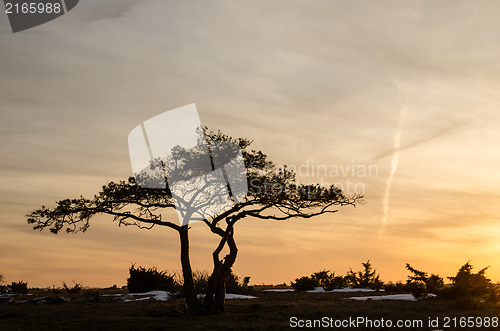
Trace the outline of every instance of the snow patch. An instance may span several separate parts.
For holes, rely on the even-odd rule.
[[[258,297],[248,295],[234,294],[226,294],[225,297],[225,299],[255,299]]]
[[[334,289],[330,291],[326,291],[323,287],[317,287],[313,290],[310,290],[305,292],[312,293],[342,293],[361,292],[374,292],[376,291],[372,289],[362,288],[356,288],[348,287],[340,289]]]
[[[254,299],[258,297],[246,295],[236,294],[227,293],[225,296],[225,299]],[[198,294],[197,297],[199,299],[204,298],[205,296],[205,294]]]
[[[373,289],[363,288],[359,288],[345,287],[347,288],[338,289],[334,289],[330,292],[344,293],[359,292],[375,292],[375,290]],[[385,291],[383,290],[378,290],[381,291]]]
[[[123,300],[123,301],[127,302],[140,301],[152,299],[159,301],[166,301],[170,298],[170,293],[166,291],[163,291],[158,290],[154,291],[151,291],[143,293],[133,293],[127,294]],[[140,296],[140,298],[133,298],[137,296]]]

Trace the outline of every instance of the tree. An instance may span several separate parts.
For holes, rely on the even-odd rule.
[[[474,268],[470,261],[461,267],[455,277],[447,277],[452,281],[452,285],[445,294],[452,299],[454,299],[461,307],[471,307],[485,303],[494,303],[498,301],[498,292],[496,288],[486,276],[486,271],[488,267],[483,268],[476,273],[471,272]]]
[[[213,270],[208,283],[206,296],[203,305],[197,297],[194,284],[189,252],[189,225],[177,225],[174,220],[165,219],[164,210],[176,208],[170,188],[145,188],[137,184],[137,178],[131,177],[127,181],[111,182],[103,186],[101,191],[92,198],[67,199],[58,201],[55,207],[50,208],[43,206],[27,214],[27,220],[37,231],[48,227],[54,235],[64,228],[69,233],[84,232],[89,228],[91,217],[100,214],[110,215],[121,225],[133,225],[150,230],[155,225],[167,227],[179,233],[183,282],[183,294],[189,309],[195,313],[222,311],[224,307],[225,282],[236,259],[238,250],[234,237],[236,221],[249,217],[266,220],[288,220],[292,218],[309,218],[324,214],[337,212],[340,206],[354,206],[362,200],[362,195],[345,196],[341,190],[334,186],[325,187],[318,185],[297,185],[294,172],[285,166],[281,168],[268,160],[266,154],[249,148],[251,141],[241,138],[236,139],[219,132],[210,131],[204,126],[204,137],[210,142],[224,142],[239,145],[244,161],[248,191],[244,199],[229,209],[221,210],[218,214],[201,220],[215,236],[219,236],[219,243],[212,253]],[[200,164],[194,161],[201,155],[196,150],[190,151],[179,149],[173,154],[175,169],[172,175],[181,178],[187,173],[183,171],[182,165],[187,163]],[[226,246],[230,252],[222,258],[220,254]],[[185,171],[191,172],[196,171],[191,168]],[[141,178],[142,183],[149,180]],[[180,162],[175,158],[183,158]]]
[[[369,259],[366,263],[362,263],[364,270],[356,272],[350,269],[345,277],[348,282],[354,287],[378,289],[382,287],[383,283],[380,279],[380,277],[373,268]]]
[[[434,274],[428,275],[427,273],[413,268],[410,264],[406,263],[406,269],[411,272],[411,276],[409,274],[406,286],[412,293],[416,298],[422,297],[428,293],[436,294],[441,292],[444,286],[443,278],[438,275]]]

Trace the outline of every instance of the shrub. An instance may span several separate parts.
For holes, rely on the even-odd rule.
[[[452,285],[444,291],[445,297],[454,300],[456,305],[462,308],[473,308],[482,304],[495,303],[498,301],[498,294],[494,284],[492,284],[490,279],[486,278],[485,273],[488,267],[483,268],[479,272],[475,273],[472,272],[473,266],[469,261],[460,268],[455,277],[447,277],[452,281]]]
[[[425,297],[428,292],[426,291],[425,284],[413,282],[408,282],[405,287],[405,289],[406,291],[411,293],[416,299]]]
[[[399,281],[395,283],[391,282],[387,282],[389,283],[385,284],[384,287],[383,287],[386,292],[403,292],[407,291],[407,288],[405,284],[404,284],[400,281]]]
[[[193,277],[195,290],[197,294],[205,294],[207,289],[209,277],[210,277],[207,271],[194,271],[193,273]]]
[[[21,294],[27,294],[28,292],[27,282],[20,281],[18,282],[12,282],[10,286],[9,286],[11,291],[14,293]]]
[[[294,283],[292,280],[291,285],[296,291],[302,292],[303,291],[312,290],[319,286],[319,281],[315,278],[304,276],[305,277],[297,278]]]
[[[234,274],[232,270],[230,270],[230,272],[227,278],[226,279],[226,292],[228,293],[243,294],[248,294],[252,289],[253,288],[248,286],[250,278],[251,277],[244,277],[243,282],[240,283],[240,277]]]
[[[335,289],[340,289],[345,287],[346,285],[347,287],[347,282],[345,278],[346,277],[339,276],[335,276],[333,279],[331,284],[327,284],[327,288],[324,288],[328,290],[328,288]]]
[[[427,280],[426,284],[427,290],[430,293],[439,293],[444,287],[444,283],[443,278],[438,275],[432,274],[431,275]]]
[[[318,281],[318,285],[320,286],[324,286],[325,284],[329,283],[334,276],[334,274],[331,274],[329,270],[321,270],[323,271],[316,272],[311,275],[311,278],[315,279]]]
[[[334,289],[343,288],[346,284],[344,277],[340,276],[335,276],[335,272],[331,272],[328,270],[322,270],[311,275],[311,278],[316,279],[318,282],[318,286],[319,286],[323,287],[326,291],[330,291]]]
[[[99,302],[100,300],[100,293],[98,289],[85,289],[84,291],[83,289],[83,294],[86,299],[91,302]]]
[[[306,276],[296,279],[295,282],[291,282],[291,286],[298,291],[303,291],[312,290],[318,287],[323,287],[324,290],[329,291],[335,289],[342,288],[346,286],[346,281],[344,277],[340,276],[335,276],[335,272],[331,272],[328,270],[323,270],[313,273],[310,277],[306,277]]]
[[[147,269],[140,266],[136,268],[133,263],[129,269],[129,277],[127,280],[127,287],[130,293],[135,293],[146,292],[154,290],[158,290],[173,291],[178,285],[175,280],[175,276],[167,273],[166,271],[158,271],[156,267],[154,267]]]
[[[437,294],[441,293],[444,287],[444,283],[443,278],[438,275],[432,274],[429,277],[427,273],[413,268],[407,263],[405,268],[412,273],[408,277],[406,288],[415,298],[419,298],[424,296],[429,293]]]
[[[369,259],[366,263],[362,263],[364,270],[356,272],[353,272],[351,268],[345,277],[348,284],[354,287],[363,288],[369,288],[378,290],[383,287],[383,283],[380,279],[380,277],[372,267]]]
[[[71,293],[78,294],[82,292],[83,288],[82,284],[74,282],[74,286],[71,288],[70,289],[64,281],[63,282],[63,287],[66,292],[66,293],[71,294]]]
[[[3,275],[1,273],[0,275],[0,294],[4,293],[8,291],[8,287],[3,284],[5,284],[5,280]]]

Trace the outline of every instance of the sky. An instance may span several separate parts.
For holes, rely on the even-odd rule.
[[[137,1],[83,0],[70,12],[42,26],[12,34],[6,14],[0,12],[0,270],[8,282],[23,280],[30,286],[45,287],[75,281],[87,286],[125,285],[130,263],[180,271],[179,240],[175,231],[158,227],[148,230],[119,226],[106,216],[95,217],[87,233],[54,235],[46,231],[33,231],[24,215],[41,206],[54,206],[56,200],[96,194],[105,183],[128,178],[132,174],[126,138],[132,129],[149,118],[176,107],[196,103],[203,124],[236,137],[252,139],[252,147],[264,151],[276,164],[296,166],[299,182],[339,183],[347,193],[363,192],[366,201],[355,208],[343,207],[339,212],[311,219],[282,222],[245,219],[238,223],[235,234],[239,250],[234,273],[251,277],[251,284],[279,284],[326,268],[341,274],[369,259],[385,281],[406,280],[405,262],[424,271],[452,277],[469,259],[477,269],[490,265],[487,275],[495,282],[500,280],[500,203],[500,111],[500,38],[499,3],[495,1],[368,1],[242,0]],[[194,224],[191,231],[191,254],[193,269],[209,270],[216,242],[203,223]]]

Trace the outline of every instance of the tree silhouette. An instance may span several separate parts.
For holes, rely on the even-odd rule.
[[[444,282],[443,278],[438,275],[434,274],[428,275],[428,273],[413,268],[410,264],[406,263],[406,269],[412,273],[408,276],[407,287],[416,298],[422,297],[428,293],[434,294],[438,293],[442,290],[444,286]]]
[[[349,205],[354,206],[362,199],[362,195],[346,196],[335,186],[326,187],[318,185],[297,185],[294,172],[286,167],[280,167],[268,160],[266,154],[249,148],[251,141],[243,138],[236,139],[219,132],[210,131],[204,126],[205,137],[210,142],[225,142],[239,146],[243,157],[248,185],[248,193],[244,199],[230,208],[222,209],[214,216],[202,220],[212,233],[220,238],[212,254],[213,262],[213,270],[208,283],[206,296],[203,303],[197,298],[195,290],[189,252],[189,225],[177,225],[174,220],[166,219],[164,211],[175,208],[174,199],[170,188],[145,188],[138,184],[133,176],[126,181],[111,182],[103,186],[101,191],[90,199],[83,197],[58,201],[55,207],[49,208],[44,206],[27,214],[27,222],[37,231],[48,227],[54,235],[64,228],[67,233],[85,232],[89,228],[91,217],[100,214],[110,215],[121,225],[133,225],[150,230],[155,225],[164,226],[178,232],[180,240],[181,260],[183,279],[183,295],[190,310],[195,313],[222,311],[224,307],[225,282],[236,259],[238,250],[234,237],[236,221],[249,217],[266,220],[287,220],[293,218],[309,218],[324,214],[338,212],[337,207]],[[177,168],[182,169],[182,164],[192,162],[200,155],[195,151],[187,151],[180,149],[172,157],[182,156],[184,161],[175,163]],[[226,246],[230,252],[222,258],[220,254]],[[182,177],[182,171],[177,170],[174,175]],[[210,153],[217,152],[210,149]]]
[[[497,287],[491,283],[491,279],[486,277],[486,272],[489,267],[486,267],[480,270],[476,273],[473,272],[474,267],[470,261],[462,266],[454,277],[447,277],[452,281],[452,286],[448,290],[447,296],[453,298],[459,306],[468,308],[481,305],[487,303],[497,303],[499,296]]]
[[[380,277],[373,268],[369,260],[366,262],[362,263],[364,269],[362,271],[354,272],[351,268],[348,272],[345,278],[350,282],[353,287],[380,289],[384,283],[380,279]]]

